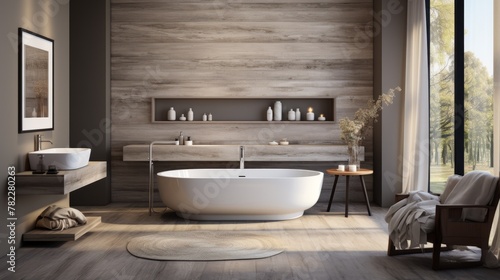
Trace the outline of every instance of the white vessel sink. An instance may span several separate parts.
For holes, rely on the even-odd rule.
[[[43,160],[44,170],[47,170],[49,165],[55,165],[58,170],[68,170],[77,169],[88,165],[91,149],[87,148],[51,148],[43,150],[31,152],[29,154],[29,159],[31,170],[37,170],[37,166],[39,162],[39,155],[43,155]]]

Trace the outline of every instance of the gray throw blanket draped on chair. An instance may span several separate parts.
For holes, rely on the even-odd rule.
[[[391,207],[385,217],[385,221],[388,223],[389,233],[391,239],[397,249],[415,248],[427,243],[427,233],[433,231],[434,227],[435,206],[439,203],[439,197],[422,191],[413,191],[409,193],[409,197],[400,201]],[[407,244],[409,240],[411,244]]]

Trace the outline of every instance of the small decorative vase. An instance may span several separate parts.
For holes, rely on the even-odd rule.
[[[36,111],[37,113],[37,117],[46,117],[46,116],[43,109],[44,102],[44,98],[42,97],[37,97],[37,107],[38,107]]]
[[[357,144],[353,145],[349,145],[348,147],[349,161],[348,159],[349,165],[356,165],[358,170],[360,168],[359,151],[359,145]]]

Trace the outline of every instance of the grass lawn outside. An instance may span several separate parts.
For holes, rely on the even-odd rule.
[[[454,170],[449,163],[445,165],[431,165],[430,170],[430,191],[434,193],[442,193],[445,187],[446,183],[448,177],[454,174]],[[488,171],[493,174],[495,168],[487,166],[489,164],[478,164],[475,170],[483,170]],[[465,166],[465,173],[472,171],[472,166]]]

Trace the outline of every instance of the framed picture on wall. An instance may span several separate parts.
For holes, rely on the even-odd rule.
[[[53,40],[19,27],[18,71],[19,89],[19,133],[48,130],[54,130],[54,58],[54,42]]]

